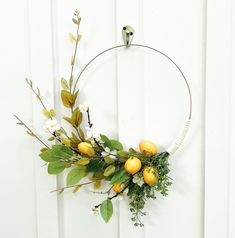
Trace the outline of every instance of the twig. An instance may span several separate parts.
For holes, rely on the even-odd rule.
[[[96,181],[90,181],[92,182],[88,182],[80,184],[73,185],[64,187],[51,191],[52,192],[57,192],[62,190],[71,188],[75,187],[80,186],[88,185],[95,182]]]
[[[19,124],[19,125],[23,125],[32,135],[33,136],[45,146],[48,148],[50,148],[47,144],[40,139],[28,126],[17,116],[14,114],[12,115],[18,120]]]
[[[42,106],[46,111],[47,109],[44,103],[43,102],[43,101],[40,95],[39,88],[38,90],[38,94],[33,87],[32,81],[26,78],[27,79],[25,79],[27,83],[31,89],[32,91],[38,99],[40,102]]]
[[[122,191],[117,193],[111,197],[106,198],[110,200],[111,200],[117,197],[118,195],[123,193],[128,187],[129,183],[128,183]],[[95,208],[99,208],[100,207],[102,203],[101,203],[97,205],[96,204]]]

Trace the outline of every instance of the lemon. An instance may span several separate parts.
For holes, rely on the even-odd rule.
[[[139,159],[136,157],[132,157],[128,159],[125,163],[124,167],[126,171],[130,174],[134,174],[138,172],[141,168],[142,164],[140,160],[141,159]]]
[[[142,141],[139,146],[141,153],[146,154],[144,155],[151,156],[157,154],[158,150],[156,145],[150,141]]]
[[[143,176],[145,183],[148,183],[146,184],[151,185],[157,182],[158,182],[158,174],[156,169],[152,167],[146,167],[143,172]]]
[[[122,185],[123,184],[118,183],[114,184],[112,188],[116,193],[120,193],[122,190]]]
[[[91,157],[92,156],[96,155],[95,154],[95,152],[91,144],[86,142],[82,142],[78,144],[78,149],[81,153]]]

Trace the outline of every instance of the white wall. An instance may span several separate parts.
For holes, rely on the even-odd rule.
[[[18,1],[0,1],[0,16],[1,38],[0,44],[1,82],[0,104],[1,108],[1,121],[0,126],[2,155],[0,160],[2,169],[0,175],[0,237],[9,238],[70,238],[78,236],[93,237],[133,238],[158,236],[164,238],[181,237],[230,238],[234,237],[234,228],[232,223],[235,214],[234,203],[234,177],[232,172],[234,167],[232,145],[235,134],[232,122],[234,118],[234,85],[232,81],[234,48],[232,44],[233,35],[232,0],[205,1],[201,0],[153,1],[134,0],[68,1],[28,0]],[[69,191],[60,196],[49,191],[64,185],[65,176],[52,177],[48,175],[42,161],[37,156],[40,145],[25,135],[23,129],[16,126],[11,113],[15,113],[39,131],[45,121],[40,114],[40,108],[23,81],[27,75],[41,88],[49,104],[63,114],[67,113],[59,104],[60,77],[69,75],[69,63],[73,47],[68,38],[68,33],[75,30],[71,20],[73,12],[77,8],[81,11],[82,21],[81,28],[82,38],[78,55],[78,72],[97,53],[104,49],[122,43],[121,28],[128,23],[136,29],[134,43],[143,43],[154,47],[170,55],[180,66],[189,80],[193,96],[193,123],[186,141],[180,151],[171,158],[171,177],[175,180],[167,198],[160,197],[155,201],[149,201],[146,207],[148,215],[144,220],[145,228],[140,230],[132,227],[127,201],[115,202],[115,214],[107,226],[100,218],[90,215],[89,209],[103,198],[84,191],[74,194]],[[81,102],[89,102],[95,125],[101,132],[120,139],[128,147],[137,147],[140,140],[145,138],[155,141],[160,147],[167,148],[180,130],[185,120],[188,107],[187,92],[180,76],[173,66],[161,56],[146,50],[134,49],[124,49],[104,56],[91,66],[83,76],[80,86],[81,90]]]

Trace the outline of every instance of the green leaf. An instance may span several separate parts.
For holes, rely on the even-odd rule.
[[[109,221],[112,216],[113,212],[113,207],[112,203],[110,199],[106,199],[108,200],[103,201],[100,208],[100,212],[103,219],[106,223]]]
[[[111,184],[120,183],[122,183],[126,181],[129,177],[128,173],[124,170],[123,169],[119,169],[121,170],[116,171],[113,176],[111,180]]]
[[[117,151],[123,150],[123,146],[119,141],[115,140],[110,140],[112,149],[119,150]]]
[[[73,153],[69,148],[63,145],[59,145],[53,145],[52,148],[45,151],[38,155],[45,161],[48,162],[53,162],[66,159],[70,159],[72,157]]]
[[[50,162],[48,165],[48,174],[57,174],[62,172],[65,168],[65,162],[59,161],[55,161],[57,162]]]
[[[115,172],[115,166],[114,165],[110,165],[105,169],[104,174],[105,177],[109,176]]]
[[[94,172],[98,171],[102,169],[104,165],[104,162],[102,160],[98,159],[92,159],[88,165],[87,166],[87,172]]]
[[[61,85],[64,90],[68,90],[69,88],[67,81],[63,78],[61,78]]]
[[[84,167],[80,166],[80,167],[72,169],[68,174],[67,177],[67,186],[69,186],[73,185],[77,183],[86,175],[86,170],[84,165]]]
[[[69,92],[65,90],[62,90],[61,93],[61,98],[64,106],[68,108],[71,108],[74,104],[74,99],[73,95]]]

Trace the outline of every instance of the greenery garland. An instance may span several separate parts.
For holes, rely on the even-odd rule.
[[[147,199],[156,199],[156,195],[159,191],[163,196],[167,196],[168,188],[171,184],[171,180],[169,176],[169,166],[168,159],[170,154],[165,151],[158,153],[158,149],[156,145],[149,141],[142,141],[139,146],[140,152],[132,148],[125,150],[122,144],[117,140],[111,139],[106,136],[101,134],[96,136],[93,131],[93,124],[91,123],[89,107],[81,104],[77,105],[77,101],[79,96],[79,92],[75,87],[76,83],[74,73],[74,68],[78,45],[81,38],[79,31],[81,19],[79,15],[79,11],[76,10],[72,19],[73,23],[77,26],[76,35],[70,34],[70,39],[75,43],[74,53],[71,59],[71,69],[69,79],[61,78],[61,99],[64,107],[70,109],[71,115],[63,118],[72,127],[72,131],[68,132],[58,123],[54,109],[48,108],[45,105],[39,89],[33,85],[32,81],[28,79],[25,80],[41,104],[43,113],[47,120],[45,124],[45,130],[50,134],[47,140],[43,139],[23,122],[18,116],[14,115],[17,120],[17,124],[23,126],[27,129],[27,133],[41,142],[43,146],[39,155],[42,160],[46,162],[48,174],[55,175],[61,173],[66,169],[69,170],[66,180],[66,186],[55,191],[61,193],[66,189],[72,189],[73,193],[77,192],[81,187],[92,184],[94,189],[101,189],[103,184],[109,187],[104,191],[97,190],[93,193],[107,194],[107,198],[102,202],[94,206],[91,210],[94,214],[101,214],[103,220],[107,223],[112,216],[113,212],[112,200],[116,198],[128,197],[134,225],[142,227],[141,216],[146,214],[143,210]]]

